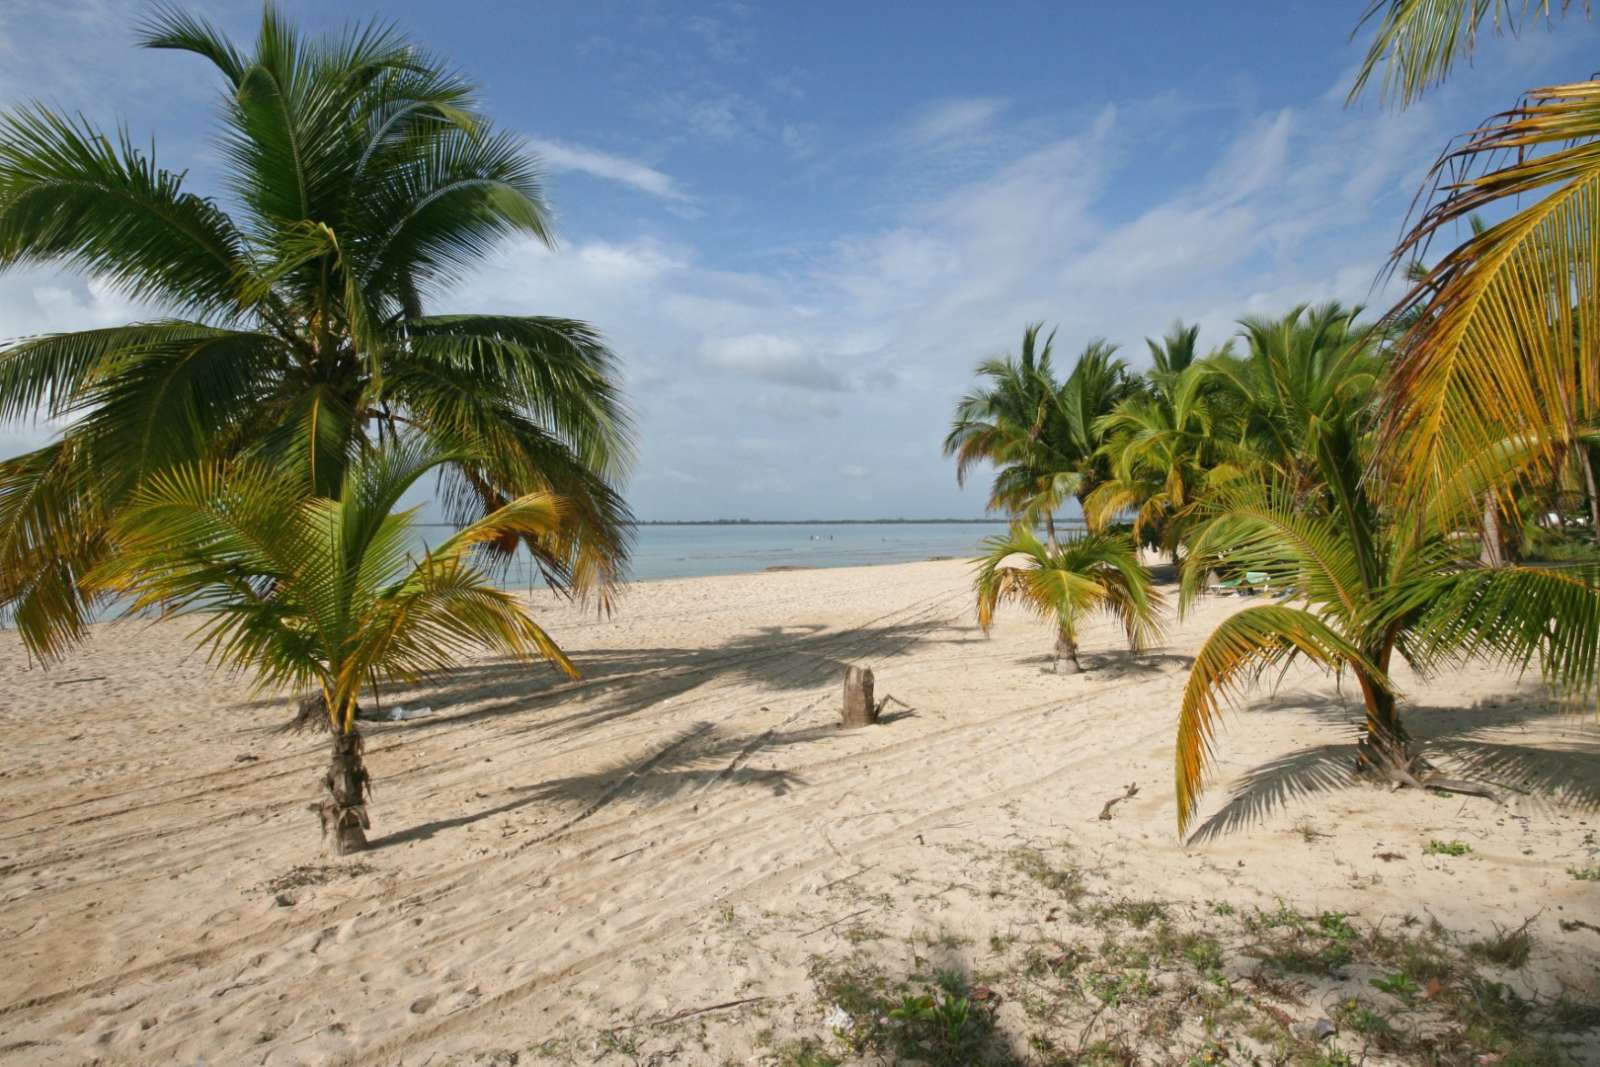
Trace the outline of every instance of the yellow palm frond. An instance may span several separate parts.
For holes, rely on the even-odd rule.
[[[1512,155],[1509,165],[1451,183],[1402,244],[1395,260],[1412,257],[1440,229],[1501,200],[1553,188],[1547,195],[1469,239],[1436,266],[1395,312],[1421,311],[1404,340],[1388,389],[1379,452],[1394,465],[1398,489],[1407,500],[1431,495],[1459,476],[1462,465],[1480,464],[1476,481],[1491,484],[1506,477],[1496,444],[1515,437],[1532,446],[1534,465],[1546,471],[1557,465],[1600,412],[1600,244],[1600,81],[1538,89],[1522,106],[1472,134],[1467,143],[1440,162],[1437,174]],[[1470,499],[1459,499],[1462,519],[1476,506]]]
[[[1212,745],[1224,700],[1238,695],[1268,669],[1300,654],[1330,670],[1356,665],[1387,686],[1389,681],[1355,646],[1314,614],[1303,609],[1279,605],[1257,605],[1228,616],[1210,635],[1196,657],[1183,694],[1175,754],[1175,778],[1179,834],[1185,832],[1197,806],[1207,772],[1213,761]]]

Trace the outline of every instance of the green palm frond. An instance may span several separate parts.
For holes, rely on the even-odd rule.
[[[1530,17],[1550,18],[1554,10],[1564,14],[1573,6],[1572,0],[1562,0],[1558,5],[1546,0],[1418,0],[1371,0],[1356,29],[1376,20],[1377,28],[1347,100],[1354,102],[1381,65],[1384,97],[1407,106],[1429,89],[1443,82],[1460,58],[1472,56],[1485,19],[1495,31],[1516,33]],[[1589,0],[1581,0],[1586,15],[1590,8]]]
[[[505,535],[543,537],[560,523],[561,503],[544,493],[520,496],[416,558],[412,513],[393,511],[400,498],[421,476],[457,458],[420,437],[401,439],[353,464],[337,498],[306,496],[299,474],[248,461],[177,466],[149,477],[111,528],[115,548],[84,580],[85,587],[125,597],[128,613],[200,614],[197,636],[216,664],[251,671],[262,687],[320,688],[348,731],[362,686],[381,681],[412,681],[451,667],[478,646],[501,650],[520,659],[545,658],[575,677],[577,669],[513,596],[499,589],[473,562],[473,549]]]
[[[1153,587],[1130,539],[1121,536],[1092,534],[1067,540],[1053,552],[1021,525],[1007,535],[984,539],[986,554],[975,562],[975,583],[979,626],[988,631],[999,603],[1012,601],[1053,622],[1064,635],[1073,639],[1080,618],[1094,611],[1108,611],[1122,624],[1131,649],[1143,650],[1160,638],[1159,614],[1164,600]]]
[[[1187,611],[1213,571],[1241,574],[1248,571],[1264,573],[1273,587],[1296,589],[1304,597],[1336,613],[1351,626],[1359,620],[1367,595],[1356,550],[1334,517],[1306,508],[1280,483],[1251,479],[1218,492],[1209,503],[1210,516],[1192,540],[1189,559],[1181,578],[1180,610]]]
[[[78,483],[86,475],[74,442],[64,441],[0,462],[0,604],[10,606],[5,613],[33,652],[49,660],[65,653],[85,632],[98,598],[77,586],[77,578],[104,555],[104,516],[95,510],[95,496],[82,491]]]
[[[125,132],[115,142],[82,120],[69,119],[35,103],[0,117],[0,267],[29,263],[61,263],[108,280],[133,297],[228,319],[238,314],[236,280],[248,263],[245,242],[230,219],[214,203],[182,189],[182,176],[160,168],[151,156],[134,147]]]
[[[1492,568],[1451,568],[1406,584],[1394,592],[1389,607],[1392,613],[1408,618],[1408,658],[1421,670],[1433,672],[1476,656],[1520,672],[1536,665],[1542,678],[1566,699],[1600,705],[1600,571],[1593,567],[1539,568],[1512,565]]]

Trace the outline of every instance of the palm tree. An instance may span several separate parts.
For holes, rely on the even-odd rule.
[[[976,374],[990,381],[958,401],[952,427],[944,443],[945,454],[957,456],[957,484],[962,484],[973,466],[986,461],[998,468],[987,505],[990,511],[1003,511],[1031,525],[1044,523],[1049,546],[1058,544],[1053,514],[1072,497],[1082,501],[1106,475],[1106,461],[1096,453],[1102,440],[1095,421],[1136,388],[1112,345],[1098,339],[1087,345],[1064,382],[1055,381],[1051,362],[1054,332],[1038,347],[1040,322],[1026,328],[1020,358],[1001,357],[980,362]]]
[[[367,777],[355,713],[362,688],[414,681],[453,666],[483,644],[522,659],[546,658],[574,678],[578,670],[515,597],[495,587],[491,577],[473,563],[473,553],[508,537],[541,537],[561,528],[563,502],[549,493],[533,493],[514,499],[413,559],[415,511],[393,511],[402,495],[428,472],[466,457],[439,450],[420,435],[404,435],[347,466],[335,497],[307,496],[304,470],[277,468],[254,458],[186,464],[154,472],[134,492],[109,529],[110,552],[84,579],[91,590],[127,597],[127,613],[203,614],[195,636],[220,666],[251,671],[260,689],[313,690],[334,741],[321,814],[338,854],[365,847]]]
[[[1234,411],[1209,364],[1232,357],[1231,343],[1212,352],[1205,360],[1196,361],[1198,326],[1184,327],[1180,321],[1160,343],[1147,339],[1153,361],[1145,390],[1125,399],[1095,427],[1104,441],[1099,450],[1110,462],[1111,474],[1084,501],[1085,515],[1092,527],[1102,528],[1128,510],[1134,511],[1133,534],[1137,543],[1154,534],[1176,561],[1187,518],[1209,485],[1236,474],[1249,457],[1239,442]]]
[[[1175,751],[1179,832],[1185,831],[1196,807],[1211,756],[1222,699],[1300,655],[1334,672],[1350,671],[1359,685],[1366,713],[1361,768],[1399,784],[1472,789],[1471,785],[1441,780],[1412,750],[1403,727],[1391,666],[1396,651],[1423,676],[1477,655],[1521,669],[1537,658],[1546,680],[1570,695],[1594,696],[1600,629],[1600,570],[1479,566],[1448,533],[1452,502],[1441,499],[1397,510],[1380,507],[1381,482],[1365,476],[1371,463],[1368,408],[1326,411],[1307,454],[1322,482],[1309,492],[1303,479],[1275,469],[1225,486],[1208,497],[1183,572],[1179,609],[1186,612],[1214,569],[1263,571],[1272,587],[1293,590],[1294,602],[1252,605],[1225,618],[1197,653],[1183,696]]]
[[[1102,419],[1126,399],[1140,394],[1143,386],[1116,354],[1117,346],[1102,339],[1089,341],[1054,397],[1047,434],[1055,452],[1054,461],[1058,472],[1052,488],[1057,498],[1075,497],[1081,506],[1096,487],[1110,476],[1109,461],[1100,449],[1105,440]]]
[[[1246,351],[1241,357],[1229,355],[1204,362],[1206,373],[1225,394],[1239,421],[1239,441],[1258,461],[1307,493],[1325,482],[1317,460],[1320,435],[1329,427],[1347,422],[1373,403],[1381,364],[1378,331],[1355,323],[1362,310],[1331,302],[1315,307],[1299,306],[1279,318],[1247,317],[1239,321]]]
[[[1396,490],[1402,500],[1428,496],[1468,464],[1491,490],[1516,481],[1544,483],[1575,478],[1589,504],[1592,534],[1600,539],[1600,498],[1592,449],[1600,426],[1600,378],[1593,358],[1600,342],[1600,82],[1589,80],[1530,90],[1514,105],[1448,147],[1435,166],[1420,216],[1395,251],[1395,264],[1414,262],[1442,231],[1502,204],[1510,211],[1499,223],[1479,229],[1437,263],[1390,314],[1411,325],[1386,390],[1383,450],[1395,456]],[[1492,12],[1495,30],[1517,30],[1517,6],[1502,0],[1388,0],[1370,5],[1362,22],[1377,21],[1377,32],[1350,95],[1353,101],[1381,66],[1385,93],[1404,107],[1445,79],[1457,61],[1477,48],[1481,25]],[[1565,12],[1571,3],[1524,0],[1521,18]],[[1476,502],[1448,493],[1463,509],[1456,522],[1475,518]],[[1516,442],[1521,464],[1507,466],[1505,442]]]
[[[1070,539],[1056,549],[1040,543],[1026,527],[1018,525],[1008,535],[985,539],[987,555],[976,561],[976,581],[978,624],[987,634],[999,602],[1016,601],[1056,624],[1054,671],[1058,673],[1081,673],[1077,637],[1081,619],[1095,611],[1108,611],[1123,624],[1131,650],[1144,650],[1160,635],[1161,595],[1153,589],[1148,572],[1138,561],[1136,548],[1128,537],[1092,533]]]
[[[496,547],[503,555],[524,544],[551,583],[578,593],[609,588],[626,554],[629,516],[614,487],[629,456],[628,420],[616,391],[614,359],[592,327],[570,319],[493,314],[429,314],[426,308],[508,234],[551,240],[535,161],[516,137],[497,131],[479,114],[473,87],[391,29],[374,23],[333,38],[306,39],[269,4],[252,48],[239,48],[200,18],[162,8],[140,30],[143,46],[198,54],[220,73],[224,200],[199,195],[125,134],[115,137],[35,103],[0,117],[0,268],[55,262],[79,268],[158,308],[168,317],[109,328],[18,339],[0,346],[0,420],[47,416],[70,426],[43,449],[0,462],[0,602],[34,652],[52,657],[80,637],[95,602],[80,579],[106,555],[108,526],[144,481],[167,467],[246,455],[271,463],[298,455],[308,491],[331,496],[361,452],[407,431],[424,435],[453,457],[438,470],[450,518],[468,522],[532,491],[561,496],[560,523],[533,537],[508,534]]]
[[[998,467],[987,509],[1018,511],[1047,493],[1054,473],[1048,468],[1049,448],[1045,441],[1051,398],[1058,387],[1051,366],[1054,331],[1038,344],[1043,322],[1026,326],[1019,357],[995,357],[981,362],[975,372],[989,383],[967,394],[957,403],[953,423],[944,443],[944,455],[956,457],[958,485],[963,485],[973,466],[986,462]],[[1042,508],[1049,541],[1055,544],[1054,506]]]

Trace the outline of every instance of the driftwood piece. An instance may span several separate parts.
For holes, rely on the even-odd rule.
[[[887,706],[891,703],[898,705],[907,712],[915,711],[913,706],[889,694],[886,694],[879,698],[875,706],[875,717],[881,717]]]
[[[1113,809],[1116,805],[1137,795],[1139,790],[1137,783],[1130,783],[1123,794],[1112,798],[1106,802],[1098,817],[1098,820],[1111,821]]]
[[[875,724],[878,718],[878,707],[874,702],[874,677],[871,669],[852,665],[847,668],[844,681],[844,694],[842,724],[845,729],[859,728]]]
[[[610,1032],[614,1034],[630,1030],[664,1025],[711,1012],[719,1011],[768,1000],[769,996],[754,996],[693,1009],[686,1009],[652,1020],[612,1028]]]

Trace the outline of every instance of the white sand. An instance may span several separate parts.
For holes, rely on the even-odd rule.
[[[1171,784],[1174,723],[1187,660],[1233,600],[1204,602],[1155,655],[1128,657],[1105,620],[1085,631],[1085,676],[1042,674],[1051,638],[1038,621],[1009,612],[987,640],[976,630],[965,562],[660,581],[635,587],[612,621],[542,602],[542,619],[589,675],[563,684],[548,670],[485,661],[402,701],[432,704],[434,719],[367,729],[375,849],[325,884],[277,890],[267,884],[323,857],[311,804],[323,769],[323,743],[273,731],[289,714],[283,698],[259,699],[188,650],[186,622],[103,626],[92,644],[52,671],[30,670],[12,634],[0,642],[0,1060],[16,1062],[401,1063],[485,1062],[493,1050],[584,1049],[576,1063],[602,1060],[601,1031],[745,997],[768,999],[698,1016],[692,1028],[629,1030],[656,1062],[751,1062],[764,1035],[825,1034],[807,960],[841,950],[853,922],[888,930],[887,956],[918,934],[956,933],[980,966],[993,932],[1024,932],[1047,918],[993,891],[986,857],[1024,843],[1078,858],[1105,892],[1160,898],[1180,910],[1212,902],[1355,912],[1368,922],[1425,913],[1458,930],[1483,932],[1537,914],[1538,968],[1522,982],[1594,984],[1600,932],[1558,930],[1563,917],[1600,924],[1600,884],[1571,879],[1567,866],[1593,862],[1593,808],[1385,792],[1338,781],[1359,709],[1329,678],[1298,668],[1230,720],[1206,814],[1219,812],[1241,777],[1288,756],[1290,778],[1254,820],[1189,848],[1176,839]],[[1404,674],[1415,733],[1498,756],[1500,777],[1540,777],[1592,802],[1600,793],[1600,735],[1592,723],[1552,712],[1531,682],[1475,667],[1425,685]],[[867,731],[836,730],[843,664],[872,665],[879,688],[915,709]],[[1424,856],[1431,838],[1470,842],[1470,857]],[[1141,790],[1106,822],[1095,817],[1131,781]]]

